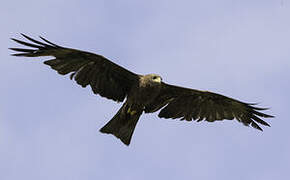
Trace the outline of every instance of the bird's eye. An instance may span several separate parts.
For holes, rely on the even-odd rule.
[[[153,78],[154,80],[157,79],[157,76],[154,76]]]

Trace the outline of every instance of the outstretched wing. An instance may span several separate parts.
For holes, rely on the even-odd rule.
[[[23,34],[22,35],[26,38],[33,43],[29,43],[12,38],[15,42],[29,47],[33,49],[14,48],[10,48],[10,49],[21,53],[11,54],[17,56],[31,57],[46,56],[52,56],[56,58],[48,60],[43,63],[49,65],[52,69],[56,70],[59,74],[64,75],[71,73],[70,78],[75,80],[77,83],[83,87],[90,85],[94,93],[113,100],[118,101],[123,101],[133,85],[133,84],[138,82],[139,76],[136,74],[129,71],[114,63],[102,56],[88,52],[62,47],[50,42],[44,38],[40,37],[44,42],[37,41]]]
[[[158,116],[161,118],[174,118],[172,119],[180,118],[183,120],[191,121],[194,120],[200,121],[205,120],[210,122],[227,119],[229,120],[236,119],[240,122],[247,126],[250,125],[253,127],[262,131],[262,130],[258,124],[261,124],[267,126],[271,126],[260,118],[262,117],[267,118],[274,116],[269,115],[259,112],[261,110],[265,110],[268,108],[262,108],[254,107],[253,104],[245,103],[225,96],[210,92],[191,89],[170,85],[162,83],[162,89],[158,97],[150,105],[146,106],[145,111],[147,113],[156,111],[163,108],[160,112]]]

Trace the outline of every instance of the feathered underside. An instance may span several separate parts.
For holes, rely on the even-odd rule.
[[[224,120],[225,119],[231,120],[235,118],[240,122],[247,126],[250,125],[253,127],[262,131],[262,128],[258,124],[270,126],[268,123],[261,119],[261,117],[266,118],[270,118],[274,116],[259,112],[262,110],[266,110],[268,108],[264,108],[254,107],[255,104],[245,103],[225,96],[210,92],[191,89],[175,86],[163,83],[162,88],[160,95],[156,98],[154,102],[149,105],[145,107],[145,113],[154,112],[160,109],[161,110],[158,116],[161,118],[168,118],[185,120],[190,121],[195,120],[198,122],[203,120],[211,122]]]
[[[49,65],[52,69],[56,70],[59,74],[64,75],[71,73],[70,78],[75,80],[81,87],[91,86],[93,92],[109,99],[116,101],[123,101],[128,94],[131,88],[134,83],[138,83],[139,76],[112,62],[106,58],[100,55],[95,54],[88,52],[67,48],[57,45],[47,40],[42,37],[39,37],[44,41],[42,42],[38,41],[31,38],[23,34],[22,34],[26,39],[32,42],[32,43],[22,41],[12,38],[16,42],[25,46],[27,46],[32,49],[16,48],[10,48],[10,49],[21,53],[11,54],[17,56],[31,57],[46,56],[52,56],[56,58],[48,60],[43,63]]]

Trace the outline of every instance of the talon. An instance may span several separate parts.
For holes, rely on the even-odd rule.
[[[137,111],[134,111],[134,110],[129,113],[132,115],[133,115],[137,113]]]
[[[127,113],[131,115],[134,115],[138,112],[133,110],[131,112],[131,108],[129,107],[127,111]]]

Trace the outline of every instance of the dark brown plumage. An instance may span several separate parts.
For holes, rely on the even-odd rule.
[[[268,118],[273,116],[259,112],[267,109],[256,107],[252,104],[242,102],[225,96],[210,92],[191,89],[170,85],[163,82],[160,76],[155,74],[139,75],[129,71],[102,56],[88,52],[63,47],[55,44],[41,37],[43,42],[37,41],[23,34],[22,35],[32,43],[22,41],[11,38],[18,43],[29,47],[33,49],[11,48],[10,49],[21,53],[11,54],[17,56],[31,57],[46,56],[52,56],[55,58],[44,62],[44,64],[48,65],[62,75],[70,74],[70,78],[75,80],[78,84],[84,87],[89,85],[94,93],[107,98],[118,102],[126,100],[123,105],[117,113],[100,131],[114,135],[127,145],[129,145],[136,125],[143,112],[148,113],[152,113],[161,110],[158,116],[161,118],[170,118],[190,121],[194,120],[199,121],[205,120],[210,122],[227,119],[231,120],[235,119],[247,126],[250,125],[256,129],[263,130],[259,125],[271,126],[260,117]]]

